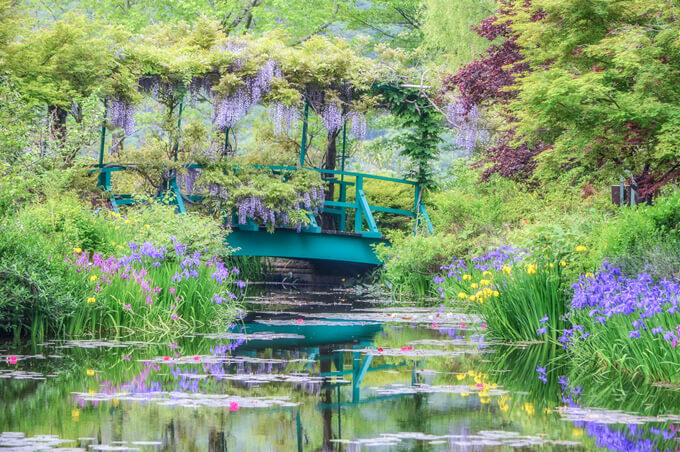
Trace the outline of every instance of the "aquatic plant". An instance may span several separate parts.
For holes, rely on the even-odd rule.
[[[676,348],[680,339],[680,324],[679,307],[680,285],[673,279],[654,280],[648,273],[640,273],[634,276],[625,276],[620,267],[605,261],[598,272],[582,275],[577,283],[573,283],[574,294],[571,302],[573,327],[565,331],[560,341],[582,359],[596,357],[603,369],[616,369],[659,381],[678,381],[680,366],[677,355],[680,350]]]
[[[472,302],[474,309],[484,316],[490,335],[508,340],[532,341],[537,339],[537,333],[544,339],[557,340],[558,332],[566,326],[564,315],[568,310],[564,279],[560,273],[567,262],[533,256],[525,249],[519,249],[512,246],[505,246],[500,248],[490,250],[482,255],[474,257],[467,262],[461,259],[453,259],[450,264],[441,266],[443,273],[432,278],[440,297],[451,302]]]
[[[100,334],[113,332],[120,334],[136,332],[151,333],[157,335],[176,334],[208,325],[225,328],[236,315],[237,302],[246,284],[238,279],[239,272],[237,268],[228,268],[215,256],[197,250],[189,253],[188,247],[175,239],[173,248],[158,247],[148,241],[140,244],[128,242],[129,255],[104,258],[101,254],[74,249],[72,258],[67,259],[90,285],[92,293],[78,308],[68,323],[68,332],[72,334]]]

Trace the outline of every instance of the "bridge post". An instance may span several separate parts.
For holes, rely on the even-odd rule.
[[[305,104],[303,124],[302,137],[301,141],[300,164],[300,168],[304,167],[305,156],[306,152],[307,136],[307,130],[309,110],[309,102],[310,101],[306,100]]]
[[[106,135],[106,120],[108,104],[106,97],[104,100],[104,112],[102,122],[100,144],[98,164],[100,171],[98,177],[98,181],[97,186],[101,188],[107,187],[104,189],[110,190],[110,177],[109,180],[108,188],[106,182],[106,175],[101,172],[103,165],[104,154],[104,150]]]
[[[362,224],[363,220],[362,211],[362,207],[360,202],[360,198],[359,194],[363,191],[363,176],[356,176],[355,191],[355,201],[356,205],[355,214],[355,233],[362,233]]]
[[[339,202],[346,202],[346,187],[344,183],[345,160],[346,146],[346,124],[346,120],[343,125],[342,149],[341,172],[342,170],[339,198]],[[338,228],[339,231],[343,232],[345,231],[346,215],[346,208],[342,207],[342,211],[339,215]]]

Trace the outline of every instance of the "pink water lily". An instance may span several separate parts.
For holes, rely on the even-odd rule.
[[[9,356],[8,360],[10,365],[11,364],[13,365],[17,364],[17,357],[15,356]]]
[[[297,323],[299,324],[303,323],[303,319],[302,318],[298,318],[300,319],[297,319]]]
[[[236,402],[230,402],[229,406],[229,410],[233,412],[239,410],[239,404]]]

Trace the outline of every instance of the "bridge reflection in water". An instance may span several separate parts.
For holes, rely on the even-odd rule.
[[[374,338],[384,328],[380,322],[374,322],[324,318],[318,322],[309,317],[298,323],[299,314],[290,314],[254,313],[247,317],[239,331],[249,334],[265,333],[281,336],[274,340],[249,340],[237,349],[237,356],[257,357],[264,349],[270,349],[273,357],[286,356],[292,351],[300,352],[300,356],[309,360],[306,367],[309,376],[322,378],[319,390],[320,402],[315,406],[321,413],[323,429],[322,451],[340,450],[336,441],[342,439],[342,410],[359,404],[368,404],[390,399],[412,396],[412,394],[394,394],[385,396],[361,397],[361,387],[367,374],[371,372],[411,367],[411,385],[418,384],[417,361],[404,361],[372,367],[373,355],[365,352],[372,347]],[[302,452],[305,442],[304,428],[305,422],[299,407],[282,408],[278,407],[267,411],[289,411],[295,422],[297,449]],[[215,431],[210,433],[209,443],[211,452],[227,452],[227,440],[224,432]],[[352,397],[345,397],[342,387],[350,387]],[[333,414],[337,420],[337,425],[333,426]]]

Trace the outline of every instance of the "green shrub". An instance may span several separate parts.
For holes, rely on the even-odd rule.
[[[430,236],[419,235],[414,237],[412,233],[405,233],[394,231],[388,234],[392,245],[379,245],[376,249],[378,257],[385,263],[382,276],[396,295],[402,296],[411,294],[421,296],[426,296],[432,294],[432,275],[437,274],[442,263],[447,262],[454,251],[456,242],[454,237],[441,234]]]
[[[34,340],[41,340],[47,335],[56,335],[64,332],[64,321],[75,311],[75,300],[83,299],[88,287],[72,267],[65,263],[58,243],[46,235],[38,235],[24,229],[16,223],[5,222],[0,225],[0,335],[12,334],[16,337],[29,332]]]

